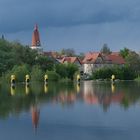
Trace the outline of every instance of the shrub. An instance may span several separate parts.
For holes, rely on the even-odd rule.
[[[46,73],[48,76],[48,80],[53,81],[58,81],[60,79],[60,75],[58,74],[54,71],[47,71]]]
[[[133,71],[127,66],[122,67],[118,67],[114,66],[115,67],[107,68],[103,68],[95,71],[92,76],[93,76],[93,79],[110,79],[113,74],[115,75],[116,79],[125,80],[134,80],[136,76],[136,73]]]
[[[44,73],[41,69],[40,66],[36,65],[32,68],[31,75],[31,80],[34,81],[43,81],[44,80],[43,76],[44,78]]]
[[[57,73],[62,77],[60,78],[67,78],[73,80],[74,79],[74,75],[77,70],[78,72],[78,68],[77,65],[69,63],[65,64],[60,64],[56,65],[56,68],[55,69]]]

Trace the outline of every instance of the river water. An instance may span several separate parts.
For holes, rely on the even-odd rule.
[[[31,83],[29,87],[22,84],[18,84],[14,87],[10,87],[8,84],[1,85],[0,90],[0,139],[3,140],[58,140],[126,140],[140,140],[140,83],[132,82],[120,82],[113,84],[106,82],[102,82],[84,81],[86,82],[81,82],[79,86],[75,83],[50,83],[46,86],[42,83]]]

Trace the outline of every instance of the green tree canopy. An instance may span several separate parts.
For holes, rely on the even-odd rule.
[[[125,58],[129,55],[130,51],[129,49],[125,47],[126,48],[121,49],[120,51],[120,55],[124,58]]]

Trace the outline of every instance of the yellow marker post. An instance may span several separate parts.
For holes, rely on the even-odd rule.
[[[27,75],[25,77],[25,83],[28,85],[30,81],[30,77],[31,76]]]
[[[115,75],[112,75],[111,78],[111,79],[113,83],[115,79]]]
[[[46,73],[44,76],[44,83],[47,84],[48,82],[48,75]]]
[[[11,75],[11,84],[12,86],[15,85],[16,81],[16,76],[15,75]]]
[[[81,81],[80,76],[78,73],[77,78],[77,82],[80,83],[80,79]]]

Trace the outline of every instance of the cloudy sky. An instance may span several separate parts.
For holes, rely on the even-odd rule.
[[[17,40],[27,45],[31,45],[31,38],[34,26],[37,23],[39,27],[41,42],[44,49],[48,51],[53,50],[60,50],[63,48],[74,48],[78,52],[99,51],[105,42],[106,42],[112,51],[118,51],[122,48],[126,47],[136,51],[140,51],[140,0],[0,0],[0,35],[4,34],[6,39],[13,41]]]

